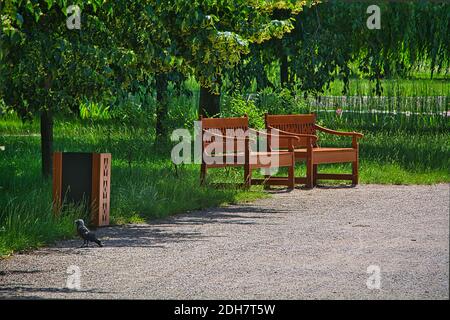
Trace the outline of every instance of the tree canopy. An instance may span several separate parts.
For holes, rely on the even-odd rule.
[[[264,67],[277,60],[283,69],[283,59],[285,59],[286,76],[282,74],[281,78],[289,78],[291,84],[295,82],[300,85],[299,89],[304,92],[319,93],[339,75],[348,86],[352,65],[357,67],[359,72],[375,82],[375,89],[379,94],[381,90],[380,80],[386,77],[407,75],[409,71],[428,65],[431,78],[433,73],[448,70],[450,46],[448,35],[450,19],[450,5],[445,2],[398,2],[374,1],[379,4],[381,15],[381,30],[372,30],[366,27],[366,22],[369,16],[366,12],[368,6],[367,2],[356,2],[326,1],[314,6],[306,7],[295,16],[294,29],[281,40],[271,40],[263,45],[251,48],[251,53],[237,69],[233,70],[232,76],[241,79],[243,83],[249,83],[249,79],[256,78],[259,86],[263,87],[269,84]]]
[[[217,98],[225,75],[248,87],[255,78],[260,89],[272,84],[267,77],[267,66],[276,62],[280,65],[281,84],[291,86],[295,84],[302,94],[319,93],[337,77],[341,77],[347,86],[354,66],[363,74],[376,82],[376,92],[381,93],[380,79],[398,74],[402,75],[427,63],[431,73],[449,69],[449,38],[450,4],[423,1],[407,3],[379,2],[382,17],[381,30],[370,30],[366,26],[368,4],[335,1],[259,0],[210,0],[198,1],[174,0],[169,1],[151,0],[83,0],[7,0],[0,3],[0,99],[24,119],[32,119],[34,115],[41,115],[43,162],[44,173],[49,175],[52,134],[52,113],[63,111],[77,111],[82,99],[113,101],[120,93],[130,91],[136,83],[148,84],[150,79],[155,79],[158,103],[156,127],[162,128],[161,118],[167,111],[165,96],[168,81],[176,75],[195,76],[201,87],[199,113],[216,114],[220,110]],[[79,5],[81,13],[81,29],[69,29],[65,22],[72,13],[68,12],[68,5]]]

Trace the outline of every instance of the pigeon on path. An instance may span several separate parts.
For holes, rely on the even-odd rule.
[[[85,225],[83,219],[79,219],[75,221],[75,223],[77,227],[77,233],[84,241],[82,247],[86,246],[88,247],[89,246],[89,242],[95,242],[98,246],[103,247],[103,245],[101,241],[96,237],[95,233],[91,232]]]

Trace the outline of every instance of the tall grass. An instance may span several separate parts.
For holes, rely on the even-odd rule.
[[[346,96],[342,96],[337,88],[342,89],[342,83],[336,80],[323,95],[316,98],[311,97],[306,100],[309,111],[316,112],[325,123],[335,123],[339,126],[349,126],[360,129],[375,130],[404,130],[417,132],[432,131],[448,131],[450,127],[450,101],[449,97],[450,83],[444,80],[383,80],[383,96],[377,96],[372,90],[373,85],[368,80],[358,79],[350,81],[350,90]],[[339,110],[339,117],[336,117],[336,110]]]
[[[345,97],[341,99],[331,98],[325,103],[313,103],[308,108],[308,112],[314,112],[318,115],[318,119],[325,124],[342,127],[345,126],[356,129],[373,131],[378,130],[402,130],[410,132],[434,132],[432,131],[444,132],[450,130],[450,110],[448,105],[450,101],[448,97],[444,96],[437,99],[413,97],[387,97],[383,98],[375,97]]]
[[[102,121],[98,122],[69,121],[64,119],[56,119],[54,150],[68,151],[111,152],[113,160],[111,178],[111,223],[116,224],[145,221],[147,219],[159,218],[182,212],[241,201],[247,201],[265,196],[260,188],[247,191],[230,188],[222,190],[199,186],[199,173],[197,165],[186,165],[175,167],[170,161],[170,146],[155,146],[148,128],[144,125],[131,127]],[[7,255],[14,251],[40,246],[58,239],[73,236],[75,232],[74,219],[87,216],[82,207],[68,207],[61,216],[54,217],[51,206],[51,182],[40,178],[40,141],[38,136],[30,135],[19,135],[15,134],[0,135],[0,144],[7,148],[0,153],[0,256]],[[219,179],[236,181],[237,177],[218,170],[214,176]]]
[[[437,79],[421,79],[417,78],[407,79],[385,79],[381,81],[383,89],[382,96],[417,96],[421,97],[428,96],[443,96],[448,95],[449,89],[449,78],[444,77]],[[366,79],[361,79],[355,78],[349,80],[349,91],[346,95],[353,96],[370,96],[375,95],[374,88],[375,87],[374,83]],[[324,91],[324,96],[341,96],[344,88],[344,83],[340,80],[336,80],[331,83],[329,88]]]

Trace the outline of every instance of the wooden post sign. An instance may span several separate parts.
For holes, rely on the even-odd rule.
[[[62,207],[63,203],[82,203],[83,201],[90,204],[91,224],[95,226],[105,226],[109,225],[110,204],[110,187],[111,157],[111,153],[91,153],[55,152],[53,155],[53,207],[55,213],[59,213]]]

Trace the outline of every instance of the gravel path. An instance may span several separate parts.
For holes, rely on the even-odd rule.
[[[62,241],[51,247],[13,256],[0,262],[0,298],[133,298],[158,299],[369,299],[449,299],[449,184],[430,186],[393,186],[363,185],[356,188],[337,187],[275,192],[273,197],[250,204],[229,206],[181,215],[149,224],[104,228],[97,231],[106,244],[104,248],[79,248],[80,240]],[[66,289],[67,268],[72,265],[79,266],[81,273],[81,291]],[[367,273],[367,268],[372,265],[380,267],[380,289],[369,289],[366,283],[371,274]]]

